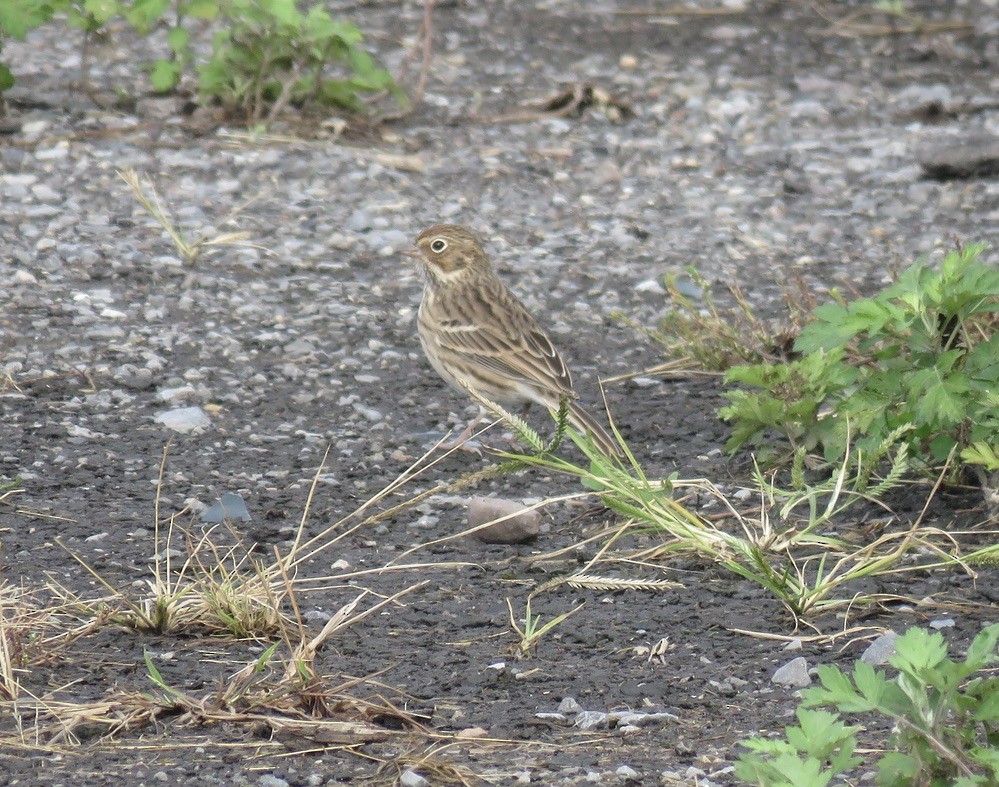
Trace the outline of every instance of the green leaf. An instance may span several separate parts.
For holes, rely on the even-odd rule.
[[[878,763],[877,784],[881,787],[912,787],[919,773],[919,763],[909,755],[898,752],[889,752],[882,756]]]
[[[28,31],[41,25],[50,19],[53,13],[53,6],[44,0],[8,0],[0,3],[0,32],[13,38],[23,40]],[[0,82],[0,90],[9,88],[13,83],[11,78],[11,84],[4,88]],[[11,72],[7,71],[8,77]]]
[[[982,722],[999,723],[999,686],[996,686],[994,690],[987,693],[979,702],[973,714],[974,720]]]
[[[166,11],[169,6],[170,0],[133,0],[125,15],[128,20],[140,33],[145,34],[149,33],[155,23]]]
[[[260,6],[274,18],[290,26],[297,27],[301,24],[301,15],[297,9],[295,0],[261,0]]]
[[[999,750],[994,748],[979,746],[972,746],[969,751],[969,755],[971,759],[988,769],[992,778],[991,782],[984,779],[979,783],[985,785],[990,783],[994,785],[999,781]]]
[[[786,784],[790,787],[799,787],[803,785],[810,787],[824,787],[830,783],[833,773],[823,772],[822,763],[812,758],[804,758],[789,754],[777,755],[772,764],[775,770],[779,776],[786,780],[773,783],[778,784]]]
[[[947,659],[947,647],[943,636],[938,632],[931,633],[916,627],[912,627],[895,640],[895,654],[888,660],[893,666],[901,671],[916,675],[924,674],[929,670],[937,666]]]
[[[122,7],[117,0],[84,0],[83,6],[85,10],[96,22],[98,26],[103,25],[110,19],[122,11]]]
[[[929,441],[929,452],[932,457],[939,462],[945,461],[950,455],[952,451],[958,444],[957,440],[952,434],[946,433],[938,435]]]
[[[190,37],[188,31],[184,28],[179,26],[171,29],[167,35],[167,42],[173,52],[179,55],[187,51]]]
[[[9,68],[4,64],[0,62],[0,93],[11,88],[15,83],[13,75]]]
[[[999,332],[996,332],[992,337],[985,341],[979,343],[967,354],[965,369],[969,377],[988,386],[999,384]]]
[[[858,690],[872,709],[880,708],[890,685],[883,671],[877,671],[868,663],[861,661],[856,661],[854,672],[854,680]]]
[[[862,702],[849,676],[834,665],[819,665],[817,669],[821,686],[805,689],[802,693],[802,707],[813,707],[821,705],[831,705],[842,711],[854,712],[854,703]],[[864,704],[862,709],[869,709]]]
[[[217,0],[192,0],[187,7],[187,15],[200,19],[215,19],[219,14],[219,9]]]
[[[180,74],[180,67],[177,62],[164,59],[160,59],[154,62],[150,78],[151,83],[154,89],[158,92],[166,92],[171,90],[175,87],[179,80]]]
[[[860,728],[855,726],[849,727],[845,726],[837,714],[826,711],[808,710],[800,707],[796,713],[800,726],[791,726],[786,728],[787,740],[796,750],[812,758],[822,761],[829,760],[837,749],[847,750],[847,756],[852,753],[855,743],[853,736]]]
[[[795,350],[802,353],[810,353],[819,350],[831,350],[843,346],[859,333],[877,333],[891,320],[897,318],[901,313],[895,306],[875,300],[863,299],[848,306],[832,303],[817,307],[814,312],[815,321],[805,326],[794,344]]]
[[[999,624],[992,624],[981,631],[976,635],[969,647],[964,661],[973,672],[999,662]]]
[[[741,745],[755,752],[774,755],[785,753],[796,753],[797,750],[786,740],[779,738],[751,738],[741,742]]]

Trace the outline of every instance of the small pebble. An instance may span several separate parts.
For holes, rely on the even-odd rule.
[[[596,711],[584,711],[577,714],[574,720],[574,726],[578,727],[583,730],[587,730],[597,728],[605,728],[608,724],[608,714]]]
[[[186,433],[205,428],[211,424],[211,420],[205,411],[199,407],[185,407],[166,411],[156,416],[154,420],[170,429],[182,433]]]
[[[430,783],[426,778],[414,771],[408,769],[403,771],[399,778],[399,783],[400,787],[429,787]]]
[[[798,657],[787,663],[776,670],[772,678],[772,682],[778,685],[797,688],[807,687],[811,684],[812,679],[808,671],[807,660],[803,657]]]
[[[878,637],[869,645],[859,659],[864,662],[875,666],[887,664],[892,655],[895,653],[895,642],[898,636],[896,632],[892,631],[888,631]]]

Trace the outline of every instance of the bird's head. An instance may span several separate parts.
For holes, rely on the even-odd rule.
[[[447,224],[438,224],[424,230],[416,237],[415,244],[418,251],[412,256],[417,257],[430,282],[444,283],[458,280],[471,273],[490,270],[490,264],[479,240],[472,232],[460,226]]]

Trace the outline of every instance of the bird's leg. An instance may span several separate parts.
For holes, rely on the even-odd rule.
[[[473,453],[479,456],[482,454],[481,449],[474,444],[470,444],[469,441],[482,421],[486,413],[486,409],[480,406],[478,414],[473,418],[459,435],[441,446],[444,450],[451,450],[456,449]]]

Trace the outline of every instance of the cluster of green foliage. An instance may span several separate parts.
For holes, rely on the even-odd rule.
[[[1,54],[4,37],[11,37],[23,40],[27,32],[41,25],[50,19],[54,11],[52,3],[45,0],[13,0],[13,2],[0,3],[0,52]],[[0,94],[14,85],[14,77],[9,67],[4,63],[0,61]]]
[[[983,629],[974,639],[963,662],[949,659],[943,636],[914,627],[898,638],[890,663],[899,673],[893,678],[858,660],[850,675],[831,665],[819,666],[820,686],[805,690],[797,714],[800,725],[787,727],[784,739],[753,738],[743,743],[751,751],[740,758],[734,771],[739,778],[766,787],[824,787],[835,777],[861,763],[855,755],[857,726],[846,726],[839,714],[882,714],[894,723],[891,742],[895,750],[883,754],[878,762],[877,784],[883,787],[906,787],[913,785],[960,787],[982,787],[999,783],[999,679],[992,672],[972,677],[999,664],[999,623]],[[807,709],[817,707],[834,708],[837,713]]]
[[[734,366],[726,375],[726,381],[744,386],[725,394],[731,403],[720,412],[734,426],[728,449],[756,442],[771,432],[783,433],[796,451],[820,452],[829,463],[840,460],[852,444],[862,451],[874,451],[892,433],[908,443],[910,456],[927,468],[940,465],[955,453],[962,462],[993,472],[999,469],[999,338],[996,328],[999,309],[999,270],[979,260],[985,246],[977,245],[947,254],[938,269],[920,261],[900,274],[897,283],[871,298],[819,306],[793,345],[799,358],[783,363]]]
[[[202,101],[217,101],[228,109],[242,111],[249,120],[260,120],[269,107],[271,117],[286,106],[312,103],[358,111],[364,107],[360,95],[388,91],[402,104],[404,97],[387,70],[378,66],[363,46],[363,34],[355,25],[332,18],[320,2],[301,12],[295,0],[9,0],[0,4],[0,44],[4,36],[23,39],[27,32],[60,15],[69,25],[89,33],[100,32],[113,18],[123,17],[143,36],[165,29],[168,52],[149,64],[151,86],[159,93],[176,89],[187,74],[194,74]],[[191,44],[190,20],[214,20],[217,27],[208,56],[200,56]],[[10,88],[15,80],[9,68],[0,62],[0,91]]]

